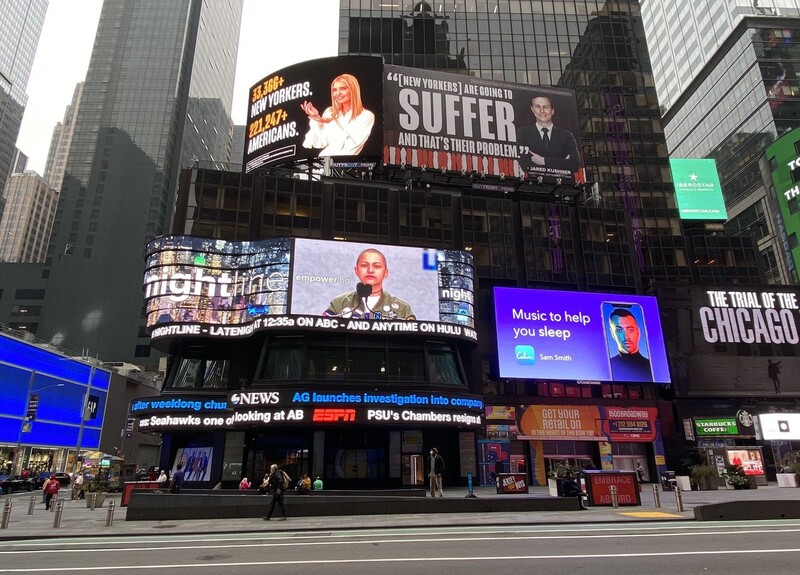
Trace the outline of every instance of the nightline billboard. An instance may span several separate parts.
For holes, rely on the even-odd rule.
[[[144,285],[147,319],[152,339],[180,336],[220,337],[246,337],[258,331],[295,329],[362,333],[431,335],[475,340],[474,317],[474,268],[471,253],[459,251],[306,239],[279,238],[249,242],[232,242],[187,236],[168,236],[151,241],[148,246]]]

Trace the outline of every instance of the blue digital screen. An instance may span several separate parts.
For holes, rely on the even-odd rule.
[[[654,297],[629,295],[508,288],[494,288],[494,299],[498,352],[499,375],[505,378],[670,383],[670,376],[657,303]]]

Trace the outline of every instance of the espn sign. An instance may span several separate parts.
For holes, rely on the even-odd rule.
[[[356,413],[355,409],[331,408],[318,408],[313,411],[312,420],[314,422],[354,422],[356,417]]]

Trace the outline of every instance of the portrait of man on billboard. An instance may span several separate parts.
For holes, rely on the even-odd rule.
[[[304,101],[300,107],[309,118],[309,129],[303,142],[303,148],[320,149],[319,156],[353,156],[361,153],[372,131],[375,121],[375,116],[373,112],[364,108],[359,81],[352,74],[342,74],[333,79],[330,87],[331,105],[321,114],[311,101]]]
[[[557,112],[550,96],[543,94],[535,94],[532,98],[530,108],[535,120],[533,125],[522,127],[517,131],[517,143],[520,149],[520,154],[518,160],[521,168],[527,172],[538,172],[538,168],[568,171],[570,175],[578,171],[581,165],[578,147],[574,135],[570,131],[555,125],[553,119]]]
[[[637,304],[620,304],[604,303],[604,315],[607,319],[607,323],[613,345],[609,344],[611,376],[614,381],[624,381],[653,382],[653,377],[650,359],[644,353],[642,338],[643,334],[643,316],[641,312],[641,307]]]
[[[333,298],[323,315],[350,318],[395,319],[416,320],[410,305],[404,300],[391,294],[384,290],[383,283],[389,275],[389,269],[385,255],[377,249],[369,248],[364,250],[358,255],[354,271],[358,281],[355,290],[345,292]]]

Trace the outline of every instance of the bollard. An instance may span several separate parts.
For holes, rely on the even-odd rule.
[[[31,496],[30,498],[28,510],[28,515],[33,515],[36,503],[36,496]]]
[[[115,501],[110,501],[108,506],[106,522],[106,526],[109,527],[113,526],[113,522],[115,509]]]
[[[96,506],[97,492],[93,492],[89,494],[90,506],[90,511],[94,511]]]
[[[682,493],[680,487],[676,485],[675,488],[675,495],[677,510],[679,512],[683,512],[684,508],[682,498]]]
[[[473,492],[473,477],[472,472],[468,472],[467,477],[467,482],[468,492],[465,498],[477,498],[477,497]],[[499,488],[499,483],[498,486]]]
[[[659,489],[657,484],[654,484],[653,487],[654,505],[656,509],[661,508],[661,502]]]
[[[618,502],[617,487],[613,485],[610,488],[610,493],[612,506],[614,509],[618,508]]]
[[[50,502],[50,506],[49,508],[50,512],[55,512],[55,508],[58,502],[57,499],[57,494],[53,494],[52,498]]]
[[[53,528],[59,528],[61,523],[62,513],[63,515],[64,501],[58,501],[54,507],[56,507],[53,524]]]
[[[12,508],[12,502],[10,498],[7,498],[4,507],[2,519],[2,523],[0,525],[0,529],[7,529],[9,524]]]

